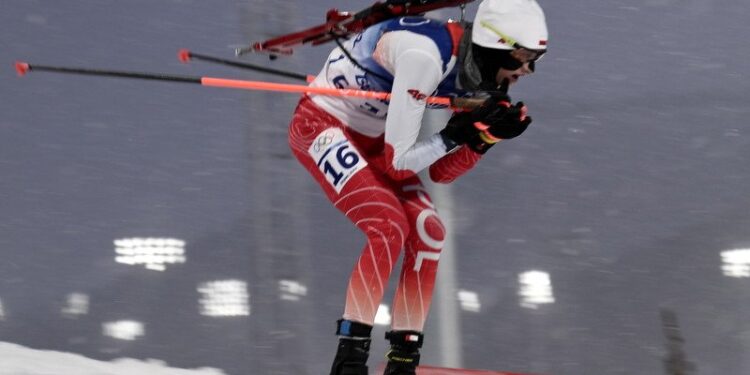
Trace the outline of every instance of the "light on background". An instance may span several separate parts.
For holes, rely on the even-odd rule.
[[[144,335],[145,331],[143,324],[141,322],[130,320],[123,320],[119,321],[102,323],[103,335],[115,338],[116,339],[132,341],[139,337]]]
[[[67,297],[66,304],[61,311],[63,315],[70,317],[75,317],[80,315],[84,315],[88,314],[89,308],[89,296],[85,294],[81,293],[70,293]]]
[[[239,280],[220,280],[201,283],[196,290],[201,294],[199,301],[201,315],[216,317],[227,316],[249,316],[251,309],[249,301],[250,295],[249,295],[246,282]]]
[[[391,323],[392,317],[389,310],[389,306],[385,304],[380,304],[377,311],[374,323],[378,325],[390,325]]]
[[[3,306],[2,300],[0,298],[0,321],[4,321],[5,319],[5,312]]]
[[[475,292],[464,290],[458,290],[457,295],[462,310],[472,312],[480,312],[481,308],[481,304],[479,300],[478,294]]]
[[[167,264],[183,263],[186,261],[185,252],[185,241],[172,238],[126,238],[114,240],[116,256],[115,261],[119,263],[131,265],[144,265],[147,269],[159,271],[165,271]]]
[[[297,281],[291,280],[280,280],[279,285],[280,299],[284,300],[295,301],[299,301],[302,297],[307,295],[307,287],[303,284]]]
[[[750,249],[735,249],[731,250],[728,250],[721,252],[722,264],[722,270],[724,275],[729,277],[742,278],[750,277]]]
[[[518,278],[519,286],[518,294],[520,298],[520,306],[525,308],[536,309],[542,304],[549,304],[555,302],[551,280],[549,274],[545,272],[533,270],[519,274]]]

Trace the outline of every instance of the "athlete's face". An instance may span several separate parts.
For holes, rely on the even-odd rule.
[[[496,80],[498,84],[507,79],[511,85],[516,82],[523,76],[534,73],[534,63],[541,55],[537,53],[523,48],[513,49],[510,54],[521,65],[514,70],[502,68],[499,69],[496,75]]]
[[[500,85],[506,78],[510,84],[514,84],[523,76],[528,75],[533,73],[533,70],[529,67],[529,63],[524,63],[521,67],[515,70],[509,70],[502,68],[499,69],[496,76],[496,82]]]

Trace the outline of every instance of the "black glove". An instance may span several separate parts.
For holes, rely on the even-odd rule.
[[[499,111],[494,112],[487,116],[482,120],[474,124],[477,128],[481,130],[480,137],[495,141],[496,142],[503,139],[511,139],[520,135],[525,131],[532,121],[531,117],[527,115],[528,110],[523,102],[519,102],[512,106],[506,102],[507,106],[503,112]]]
[[[496,92],[476,109],[470,112],[458,112],[451,118],[446,126],[440,133],[449,152],[460,145],[465,144],[476,152],[483,154],[493,145],[502,139],[509,139],[521,135],[531,122],[531,118],[526,115],[527,109],[522,102],[512,105],[509,97],[505,94]]]

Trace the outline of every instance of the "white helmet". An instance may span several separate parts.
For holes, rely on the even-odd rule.
[[[477,11],[472,30],[472,42],[480,46],[495,49],[510,50],[521,47],[534,50],[546,50],[548,34],[544,12],[536,0],[483,0]]]

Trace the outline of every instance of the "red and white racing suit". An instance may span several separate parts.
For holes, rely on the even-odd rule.
[[[392,308],[392,330],[422,331],[430,307],[438,262],[445,237],[444,227],[417,173],[428,167],[431,180],[440,183],[449,183],[473,167],[481,156],[464,146],[448,154],[439,133],[422,140],[417,140],[425,107],[424,97],[415,93],[433,93],[447,74],[438,45],[428,36],[405,30],[387,32],[378,37],[371,58],[393,77],[390,102],[375,102],[357,98],[303,97],[295,111],[289,130],[289,142],[294,155],[320,185],[330,201],[366,235],[367,242],[352,272],[347,291],[344,319],[372,325],[392,271],[403,248],[404,260]],[[342,87],[341,81],[358,82],[361,89],[363,71],[342,54],[337,47],[331,54],[328,62],[310,86]],[[372,111],[373,106],[382,106],[386,111]],[[350,41],[344,47],[351,47],[358,40]]]

